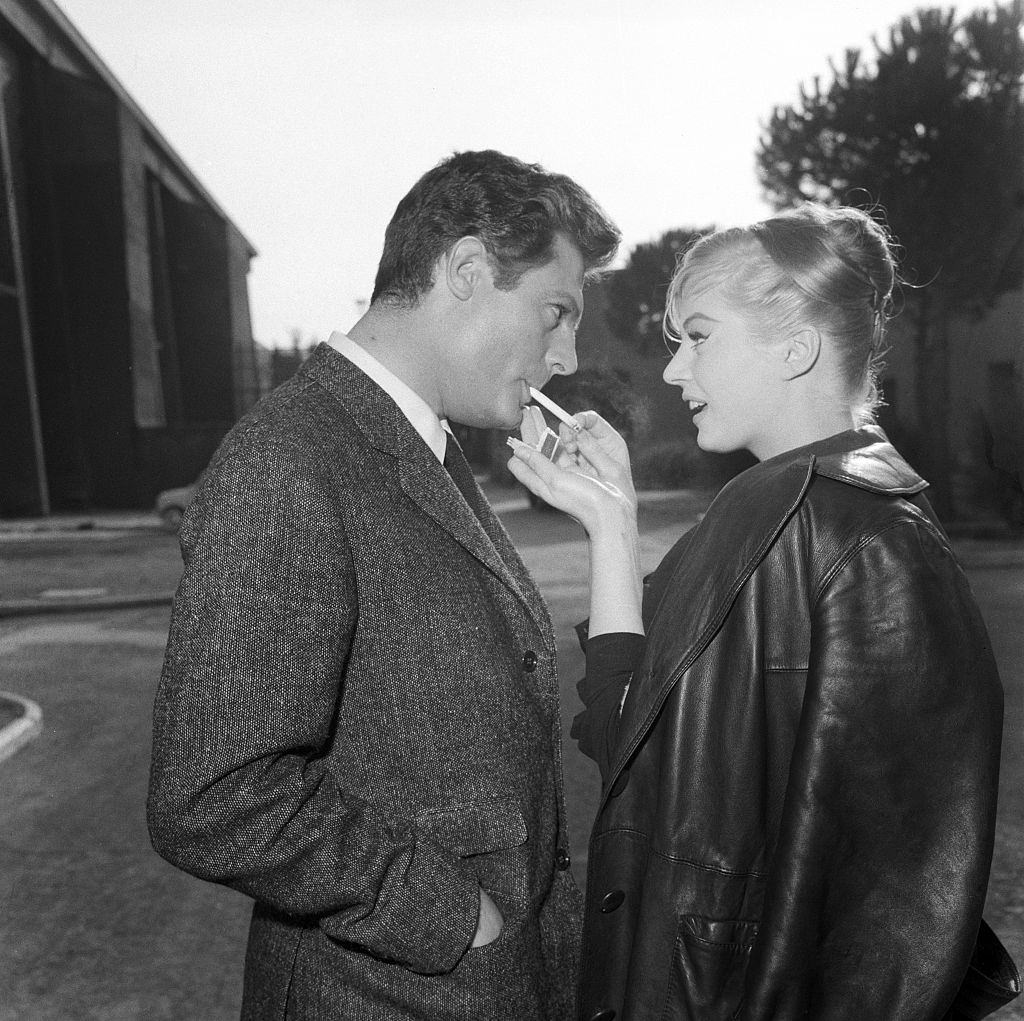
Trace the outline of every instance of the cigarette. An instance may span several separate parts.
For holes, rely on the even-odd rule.
[[[529,391],[533,399],[544,407],[564,423],[569,426],[577,432],[582,430],[581,424],[577,421],[566,411],[540,391],[530,386]]]

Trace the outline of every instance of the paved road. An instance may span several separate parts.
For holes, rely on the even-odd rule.
[[[149,749],[149,719],[167,621],[164,607],[138,610],[0,621],[0,684],[40,703],[44,714],[44,733],[0,766],[0,1021],[218,1021],[236,1018],[249,902],[241,895],[191,879],[165,864],[149,848],[143,812]],[[1024,808],[1022,804],[1024,709],[1024,633],[1019,616],[1024,600],[1024,567],[1000,568],[998,551],[981,550],[970,573],[993,637],[1007,689],[1007,723],[997,852],[988,915],[1018,960],[1024,962]],[[34,553],[22,543],[0,549],[3,585],[17,575],[23,593],[41,586],[79,587],[98,575],[107,588],[174,577],[173,543],[131,535],[47,543]],[[554,515],[511,513],[506,520],[549,600],[558,628],[566,728],[577,704],[573,685],[583,666],[571,628],[585,609],[585,567],[576,526]],[[595,773],[567,741],[565,764],[573,837],[574,868],[582,881],[587,831],[598,792]],[[673,506],[650,511],[645,518],[644,559],[652,567],[678,527],[668,521],[695,508]],[[75,564],[85,564],[85,574],[68,573]],[[1018,1009],[997,1017],[1024,1018]]]

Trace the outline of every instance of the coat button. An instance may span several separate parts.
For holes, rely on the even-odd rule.
[[[522,667],[524,671],[528,673],[534,671],[538,663],[538,656],[534,651],[528,650],[523,654],[522,661]]]
[[[610,1009],[601,1009],[599,1010],[591,1016],[590,1021],[614,1021],[617,1015],[615,1010],[608,1008]]]
[[[555,864],[557,869],[563,871],[567,870],[572,862],[568,851],[564,848],[558,848],[555,858]]]
[[[625,899],[625,893],[621,890],[614,890],[606,895],[603,899],[601,905],[601,913],[609,913],[613,912],[620,907]]]
[[[629,770],[625,769],[617,777],[611,788],[609,793],[610,797],[618,797],[629,783]]]

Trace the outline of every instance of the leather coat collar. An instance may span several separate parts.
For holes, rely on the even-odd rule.
[[[787,452],[765,462],[764,466],[793,461],[811,462],[814,473],[871,491],[892,495],[912,495],[925,489],[928,484],[910,466],[893,447],[881,429],[876,426],[866,426],[847,431],[795,450]]]

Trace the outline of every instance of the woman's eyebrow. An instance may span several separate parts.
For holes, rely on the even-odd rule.
[[[701,313],[693,313],[682,323],[684,331],[688,330],[695,322],[700,321],[716,324],[720,321]]]

